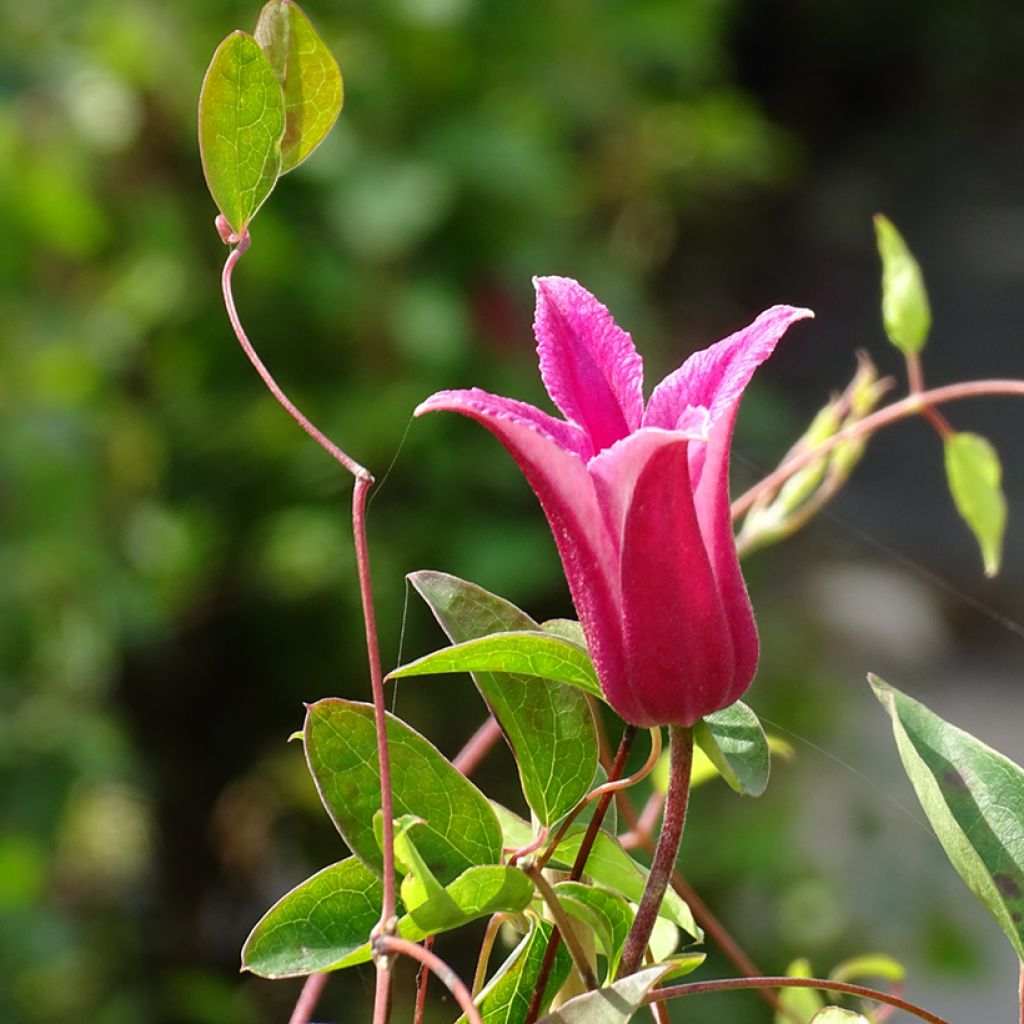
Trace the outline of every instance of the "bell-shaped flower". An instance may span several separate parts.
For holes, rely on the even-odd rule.
[[[485,425],[510,452],[537,495],[550,525],[605,698],[624,720],[639,726],[689,725],[737,700],[748,688],[759,660],[757,631],[737,556],[730,514],[727,467],[738,403],[754,372],[794,321],[814,315],[807,309],[772,306],[747,327],[691,357],[656,387],[644,407],[642,360],[629,337],[590,293],[570,278],[538,278],[535,326],[542,380],[564,421],[527,404],[476,389],[438,392],[418,407],[416,415],[441,409],[462,413]]]

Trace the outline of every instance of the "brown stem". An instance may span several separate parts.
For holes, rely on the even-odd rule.
[[[322,991],[325,986],[329,975],[325,973],[316,973],[307,977],[289,1020],[289,1024],[309,1024]]]
[[[417,973],[416,986],[416,997],[415,1002],[413,1024],[423,1024],[425,1013],[427,986],[430,973],[422,963]],[[423,947],[428,950],[432,949],[436,937],[432,935],[426,937],[423,941]]]
[[[382,917],[374,933],[386,934],[392,929],[395,917],[396,894],[393,842],[393,801],[389,753],[386,730],[385,702],[366,533],[366,499],[374,478],[367,470],[331,441],[301,413],[282,390],[257,354],[242,325],[234,300],[232,282],[234,268],[252,241],[246,231],[227,257],[221,279],[225,308],[237,339],[247,357],[272,395],[301,428],[355,478],[352,509],[352,523],[374,710],[382,800],[383,890]],[[375,1024],[387,1024],[390,1007],[390,976],[384,960],[378,963],[374,1016]]]
[[[931,1024],[951,1024],[943,1018],[925,1009],[899,997],[867,987],[825,979],[780,977],[767,976],[755,978],[727,979],[691,983],[653,990],[646,998],[645,1003],[707,993],[758,988],[801,988],[818,989],[843,993],[890,1005],[913,1015]]]
[[[471,775],[501,736],[501,730],[497,721],[493,716],[489,716],[476,731],[452,761],[455,768],[467,776]]]
[[[552,970],[560,941],[559,931],[556,926],[550,935],[524,1024],[534,1024],[543,1004],[544,992]],[[601,797],[590,822],[570,872],[570,880],[577,881],[581,878],[607,809],[614,796],[614,792],[605,792]],[[607,772],[609,781],[614,781],[620,778],[637,730],[635,726],[627,724],[624,729],[615,758]]]
[[[1024,397],[1024,381],[996,379],[990,379],[953,384],[910,395],[881,409],[831,436],[820,444],[804,451],[785,461],[780,467],[757,483],[732,503],[731,512],[734,520],[742,516],[762,493],[775,491],[792,475],[843,443],[866,436],[883,427],[920,413],[927,407],[967,398],[997,395]]]
[[[689,797],[693,747],[693,728],[673,725],[670,729],[670,775],[662,828],[646,885],[637,913],[625,944],[616,977],[623,978],[634,973],[640,966],[674,869],[684,828]]]
[[[391,935],[380,935],[374,941],[374,951],[379,956],[389,956],[393,954],[405,955],[417,961],[437,976],[446,986],[455,998],[466,1017],[468,1024],[482,1024],[480,1013],[473,1001],[470,991],[452,968],[431,951],[412,941]]]
[[[918,353],[910,353],[905,356],[908,375],[908,382],[911,395],[920,395],[925,392],[925,388],[922,365]],[[924,417],[944,440],[953,435],[955,432],[949,421],[939,412],[930,405],[922,408],[921,413]]]

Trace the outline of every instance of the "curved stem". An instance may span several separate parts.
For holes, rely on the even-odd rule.
[[[625,944],[616,977],[622,978],[634,973],[640,966],[668,885],[673,874],[685,823],[690,787],[693,747],[693,727],[670,726],[670,775],[662,829],[643,895],[636,916]]]
[[[1024,397],[1024,381],[992,379],[953,384],[910,395],[881,409],[831,436],[820,444],[804,451],[787,460],[783,465],[757,483],[733,502],[731,509],[733,520],[745,514],[760,495],[775,491],[792,475],[845,442],[864,437],[885,426],[921,413],[928,407],[966,398],[999,395]]]
[[[414,1011],[413,1024],[423,1024],[425,1014],[427,985],[430,973],[425,966],[421,964],[417,975],[416,992]],[[431,950],[436,936],[430,935],[423,940],[423,947],[427,950]]]
[[[780,977],[769,976],[756,978],[725,979],[684,984],[655,990],[648,995],[644,1002],[651,1002],[708,993],[759,988],[806,988],[837,992],[856,996],[892,1006],[931,1024],[951,1024],[946,1020],[925,1009],[899,997],[867,987],[825,979]]]
[[[477,964],[474,976],[472,991],[473,997],[476,998],[484,987],[489,959],[500,928],[506,922],[514,919],[514,915],[506,912],[500,912],[493,915],[488,922],[480,947]]]
[[[467,1019],[468,1024],[482,1024],[480,1013],[473,1001],[470,991],[452,968],[431,951],[412,941],[391,935],[380,935],[374,941],[374,950],[378,955],[389,956],[393,954],[405,955],[417,961],[437,976],[446,986],[459,1004]]]
[[[916,353],[910,353],[905,355],[910,395],[920,395],[926,391],[920,356]],[[922,409],[921,413],[924,417],[944,440],[956,433],[948,420],[936,409],[929,405]]]
[[[289,1020],[289,1024],[309,1024],[322,991],[326,984],[328,973],[316,973],[307,977]]]
[[[523,864],[522,869],[530,878],[544,901],[559,932],[569,951],[575,967],[588,992],[599,988],[597,980],[576,935],[572,927],[572,923],[560,902],[553,888],[536,864]]]

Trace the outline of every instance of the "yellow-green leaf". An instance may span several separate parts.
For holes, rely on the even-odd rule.
[[[228,36],[216,50],[203,82],[199,103],[199,146],[205,177],[213,199],[236,236],[240,236],[272,190],[281,170],[281,141],[285,126],[284,95],[267,56],[252,36],[239,31]]]
[[[282,156],[281,175],[292,169],[308,157],[330,130],[339,115],[343,101],[343,82],[338,64],[307,16],[293,0],[271,0],[262,8],[254,37],[263,48],[284,92],[285,110],[285,129],[281,144]]]
[[[931,325],[931,313],[921,270],[902,237],[893,224],[880,213],[874,219],[878,247],[882,262],[882,309],[884,326],[890,340],[904,355],[915,355],[923,348]]]
[[[950,435],[945,441],[945,459],[948,483],[957,509],[979,543],[987,576],[993,576],[999,571],[1007,511],[1006,503],[1001,486],[1001,466],[997,452],[986,439],[976,434],[963,432]]]

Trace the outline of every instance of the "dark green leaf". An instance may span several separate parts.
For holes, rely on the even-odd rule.
[[[1007,512],[1006,502],[1001,486],[1001,465],[997,452],[986,439],[976,434],[961,432],[945,438],[945,460],[948,482],[956,507],[979,543],[987,576],[992,577],[999,571]]]
[[[868,676],[876,694],[890,716],[902,761],[931,825],[950,860],[967,885],[998,920],[1020,959],[1024,960],[1024,770],[1004,756],[940,717],[876,677]]]
[[[281,141],[285,126],[284,98],[281,87],[263,50],[253,37],[236,31],[226,38],[217,49],[205,76],[199,100],[199,146],[205,176],[213,199],[235,234],[240,235],[273,188],[281,170]]]
[[[278,901],[253,929],[242,949],[242,968],[264,977],[275,978],[298,976],[335,967],[366,946],[372,929],[380,919],[383,895],[381,881],[356,858],[352,857],[324,869],[302,883]]]
[[[530,931],[484,987],[476,1001],[484,1024],[521,1024],[525,1019],[538,978],[553,925],[548,922],[534,919]],[[541,1012],[547,1007],[568,977],[571,970],[571,957],[561,943],[546,987]],[[456,1024],[467,1024],[464,1014]]]
[[[635,973],[609,986],[573,998],[556,1011],[543,1018],[538,1024],[626,1024],[643,1005],[647,995],[670,970],[664,966],[656,966]]]
[[[430,671],[472,671],[476,686],[501,725],[516,757],[525,797],[543,826],[557,821],[588,792],[598,761],[598,746],[592,714],[586,697],[573,687],[537,677],[536,672],[555,671],[582,679],[594,672],[585,651],[568,642],[538,631],[538,625],[514,605],[472,584],[439,572],[416,572],[408,578],[423,597],[448,636],[458,646],[420,660],[416,666],[436,658],[447,662],[447,667],[432,667]],[[468,659],[482,650],[481,660],[471,664]],[[392,675],[408,674],[409,665]],[[491,638],[494,633],[505,634],[500,638]]]
[[[770,770],[770,752],[768,743],[758,718],[748,706],[741,702],[737,702],[729,707],[706,717],[695,727],[695,739],[724,780],[737,792],[745,795],[760,796],[767,786]]]
[[[283,90],[285,107],[285,128],[281,143],[282,161],[280,173],[284,174],[306,159],[327,134],[340,112],[343,100],[343,82],[337,62],[301,8],[291,0],[270,0],[262,9],[254,36],[266,53]]]
[[[874,219],[878,247],[883,266],[882,287],[882,308],[884,325],[889,339],[904,355],[915,355],[923,348],[931,325],[931,314],[922,274],[918,265],[895,226],[879,213]]]
[[[391,761],[395,816],[412,814],[426,821],[416,832],[417,849],[442,884],[446,884],[471,865],[499,863],[502,846],[501,828],[486,798],[425,739],[395,717],[387,715],[387,731]],[[308,765],[326,809],[352,852],[377,872],[381,866],[381,853],[373,831],[373,817],[380,808],[380,780],[372,706],[331,697],[313,704],[308,709],[304,735]]]

